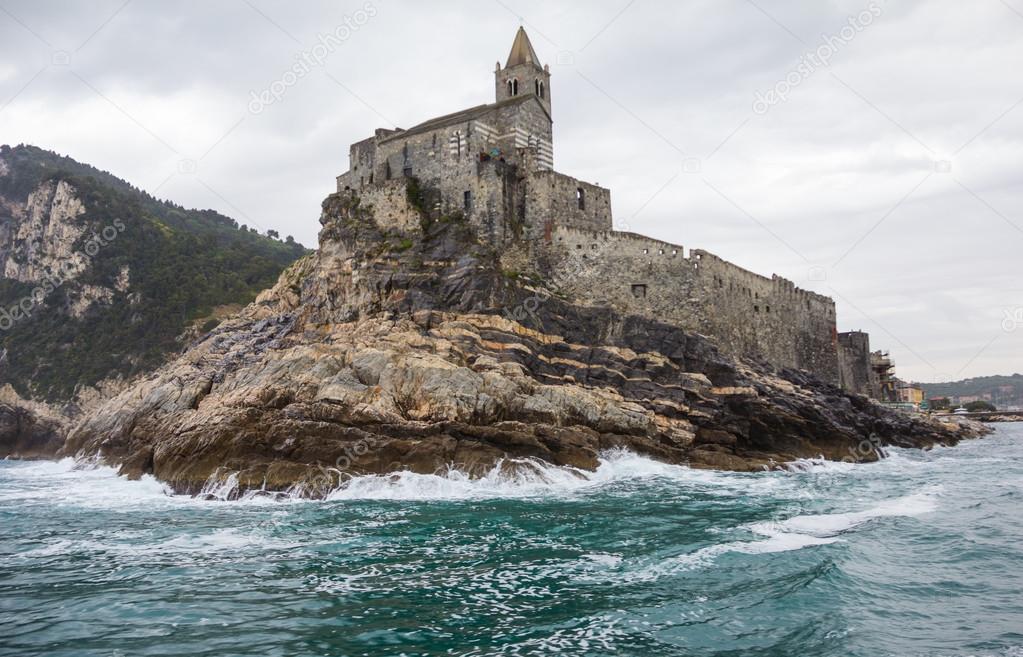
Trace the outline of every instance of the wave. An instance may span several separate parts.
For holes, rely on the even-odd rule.
[[[197,527],[184,533],[167,537],[156,536],[151,532],[139,531],[128,533],[120,531],[115,535],[108,535],[101,538],[77,539],[63,539],[48,543],[16,555],[19,560],[53,557],[65,557],[70,554],[94,558],[101,555],[125,557],[142,557],[148,560],[159,559],[179,560],[183,557],[193,558],[199,556],[214,559],[229,559],[245,552],[261,552],[269,550],[295,550],[308,546],[306,542],[298,540],[285,540],[271,536],[269,532],[272,528],[269,522],[249,528],[224,528],[212,529]]]
[[[613,449],[600,453],[598,467],[593,471],[564,466],[558,466],[534,459],[507,459],[500,461],[482,476],[474,477],[454,468],[435,474],[421,474],[405,471],[381,475],[364,475],[346,478],[325,497],[329,501],[354,500],[451,500],[497,498],[526,498],[555,495],[567,496],[620,486],[646,486],[658,482],[673,484],[673,499],[684,499],[688,493],[700,492],[729,497],[771,496],[800,497],[803,493],[796,482],[787,482],[775,473],[748,473],[698,469],[657,461],[624,449]]]
[[[334,487],[316,496],[320,501],[391,500],[416,501],[515,498],[520,499],[583,495],[596,490],[616,491],[660,484],[671,486],[675,500],[694,494],[710,494],[723,497],[757,497],[804,499],[819,494],[806,484],[805,477],[824,472],[854,477],[864,465],[816,460],[796,461],[789,471],[742,473],[697,469],[660,462],[619,448],[601,453],[597,469],[591,471],[565,466],[557,466],[534,459],[508,459],[500,461],[482,476],[474,477],[454,468],[428,475],[402,471],[379,475],[337,476]],[[230,500],[241,504],[270,505],[285,502],[315,502],[300,486],[286,492],[240,491],[237,474],[222,472],[211,478],[196,497],[176,495],[168,487],[149,475],[133,482],[118,476],[115,468],[103,465],[85,464],[68,459],[56,462],[4,462],[0,484],[0,503],[22,502],[45,497],[47,502],[91,507],[132,506],[138,504],[205,504]],[[899,455],[893,455],[900,468],[917,466]]]
[[[758,538],[754,540],[738,540],[706,546],[691,552],[664,559],[652,564],[644,560],[626,561],[604,558],[601,563],[607,567],[601,575],[618,577],[629,582],[649,582],[712,566],[719,557],[730,553],[755,555],[787,552],[842,542],[842,535],[855,529],[871,520],[890,517],[913,517],[932,512],[937,508],[937,489],[882,501],[866,510],[830,514],[800,515],[782,521],[753,523],[736,528],[741,531],[748,531]],[[586,574],[583,579],[593,578],[593,574]]]
[[[137,502],[169,499],[171,490],[152,476],[145,476],[138,480],[129,480],[118,475],[116,468],[87,461],[76,461],[70,458],[65,458],[58,461],[24,461],[4,462],[0,481],[0,504],[15,503],[26,503],[36,500],[57,505],[70,505],[88,507],[107,507]]]
[[[935,511],[937,504],[937,490],[917,493],[898,498],[888,500],[868,509],[856,512],[797,516],[780,522],[755,523],[749,527],[754,533],[770,537],[769,540],[789,536],[798,536],[824,539],[834,537],[874,519],[888,517],[912,517]]]
[[[787,487],[776,478],[759,473],[737,473],[695,469],[682,465],[667,464],[626,450],[618,449],[603,452],[594,471],[555,465],[533,459],[505,459],[496,464],[482,476],[474,477],[454,468],[433,474],[418,474],[406,470],[381,475],[336,476],[334,488],[315,496],[319,501],[386,500],[466,500],[486,498],[529,498],[572,495],[614,486],[646,486],[656,481],[673,482],[677,499],[698,490],[724,496],[776,495]],[[0,503],[36,500],[90,507],[119,507],[150,504],[207,504],[231,500],[235,504],[271,505],[283,502],[315,502],[299,485],[287,492],[256,490],[241,492],[237,474],[220,472],[213,476],[195,497],[174,494],[169,487],[148,475],[133,481],[119,476],[115,467],[64,460],[59,461],[5,462],[0,466]]]
[[[382,475],[365,475],[348,478],[326,496],[327,501],[350,500],[450,500],[513,497],[522,498],[579,492],[623,481],[634,482],[655,479],[678,479],[691,478],[691,473],[698,472],[683,466],[666,464],[623,450],[614,450],[602,453],[597,470],[589,471],[567,466],[557,466],[534,459],[507,459],[499,461],[481,477],[472,477],[454,467],[438,474],[421,474],[403,471]]]

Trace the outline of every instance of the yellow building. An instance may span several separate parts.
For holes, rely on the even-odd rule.
[[[903,384],[897,388],[897,397],[899,402],[911,403],[918,406],[924,401],[924,390],[919,386],[907,384]]]

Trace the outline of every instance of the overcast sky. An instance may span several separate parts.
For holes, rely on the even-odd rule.
[[[551,63],[556,169],[611,188],[617,227],[710,251],[761,274],[777,273],[837,301],[839,330],[869,330],[873,348],[890,349],[902,378],[927,381],[1023,371],[1023,176],[1023,0],[921,1],[913,2],[718,0],[675,2],[647,0],[571,3],[507,0],[435,3],[383,0],[300,3],[270,0],[60,2],[0,0],[0,143],[31,143],[97,166],[181,205],[215,209],[262,230],[272,228],[314,246],[321,201],[348,165],[348,145],[380,127],[406,127],[435,116],[492,100],[494,62],[505,59],[521,20],[541,58]],[[337,47],[315,49],[326,34],[344,37]],[[307,75],[286,75],[300,59]]]

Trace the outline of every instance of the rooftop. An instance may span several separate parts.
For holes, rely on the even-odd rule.
[[[477,106],[427,120],[408,129],[388,136],[380,141],[383,142],[429,131],[446,126],[465,122],[483,115],[498,108],[524,102],[532,99],[537,101],[538,105],[546,112],[547,111],[533,94],[524,94],[496,102]]]

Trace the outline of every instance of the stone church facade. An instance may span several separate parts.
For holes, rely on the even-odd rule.
[[[484,240],[497,246],[516,270],[525,267],[557,283],[560,290],[578,302],[612,307],[622,312],[647,316],[711,337],[725,352],[765,360],[777,368],[804,369],[836,385],[841,382],[839,359],[855,352],[840,349],[833,299],[799,288],[781,276],[764,277],[739,267],[704,250],[692,249],[613,229],[609,189],[554,171],[551,70],[541,63],[523,28],[519,28],[507,61],[495,69],[495,101],[426,121],[408,129],[377,129],[374,135],[350,146],[350,169],[337,177],[337,191],[358,196],[363,204],[372,206],[379,221],[413,229],[415,214],[405,194],[410,180],[429,193],[429,211],[440,215],[463,214]]]

